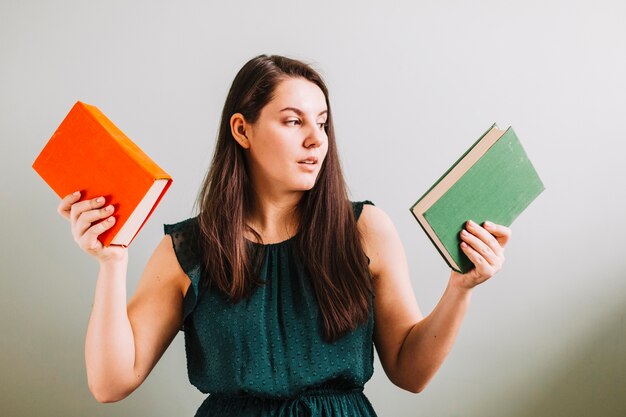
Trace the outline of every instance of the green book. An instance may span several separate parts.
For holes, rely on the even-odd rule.
[[[464,273],[475,267],[460,248],[460,233],[468,219],[480,224],[487,220],[509,227],[518,216],[545,188],[512,128],[501,130],[494,123],[411,208],[411,212],[447,263],[454,270]]]

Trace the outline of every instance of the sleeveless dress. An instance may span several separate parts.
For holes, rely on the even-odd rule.
[[[280,243],[264,245],[263,263],[260,272],[265,284],[257,288],[250,297],[233,305],[220,290],[205,291],[200,282],[203,271],[197,245],[199,234],[197,216],[172,225],[164,225],[165,233],[170,235],[179,264],[192,282],[184,298],[183,312],[184,322],[183,326],[189,381],[202,392],[209,394],[196,413],[196,417],[303,417],[375,417],[376,413],[363,393],[363,386],[373,375],[373,345],[372,338],[374,319],[371,299],[369,319],[366,323],[331,344],[323,341],[321,318],[314,291],[305,269],[292,252],[293,237]],[[366,201],[352,203],[356,219],[361,214],[363,204],[373,204]],[[261,244],[248,241],[249,246]]]

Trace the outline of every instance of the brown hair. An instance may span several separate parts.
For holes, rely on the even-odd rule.
[[[327,88],[319,74],[305,63],[284,57],[260,55],[247,62],[236,75],[224,104],[214,157],[198,196],[200,241],[206,274],[202,281],[209,286],[215,286],[225,293],[235,303],[251,295],[255,287],[264,283],[258,276],[262,260],[262,245],[252,247],[245,238],[245,231],[252,233],[261,242],[260,236],[246,225],[246,215],[252,208],[252,191],[243,151],[232,136],[230,125],[231,115],[241,113],[250,124],[256,122],[263,107],[272,100],[275,89],[279,82],[289,77],[303,78],[317,85],[324,94],[328,108],[326,131],[328,139],[328,151],[313,188],[303,194],[296,211],[299,219],[299,229],[294,244],[295,253],[308,271],[321,313],[325,340],[333,341],[367,321],[373,289],[366,256],[363,250],[351,203],[348,196],[338,156]]]

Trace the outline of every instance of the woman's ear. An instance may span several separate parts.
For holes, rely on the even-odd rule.
[[[250,145],[247,135],[248,124],[245,120],[244,116],[240,113],[236,113],[231,116],[230,121],[231,134],[238,143],[245,149],[249,149]]]

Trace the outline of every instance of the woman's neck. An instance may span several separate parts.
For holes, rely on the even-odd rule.
[[[254,200],[252,211],[246,219],[247,224],[260,235],[264,243],[274,243],[286,240],[294,236],[297,232],[299,224],[297,213],[297,205],[302,196],[302,192],[286,194],[281,196],[261,195],[256,194]],[[253,240],[254,236],[247,236]]]

